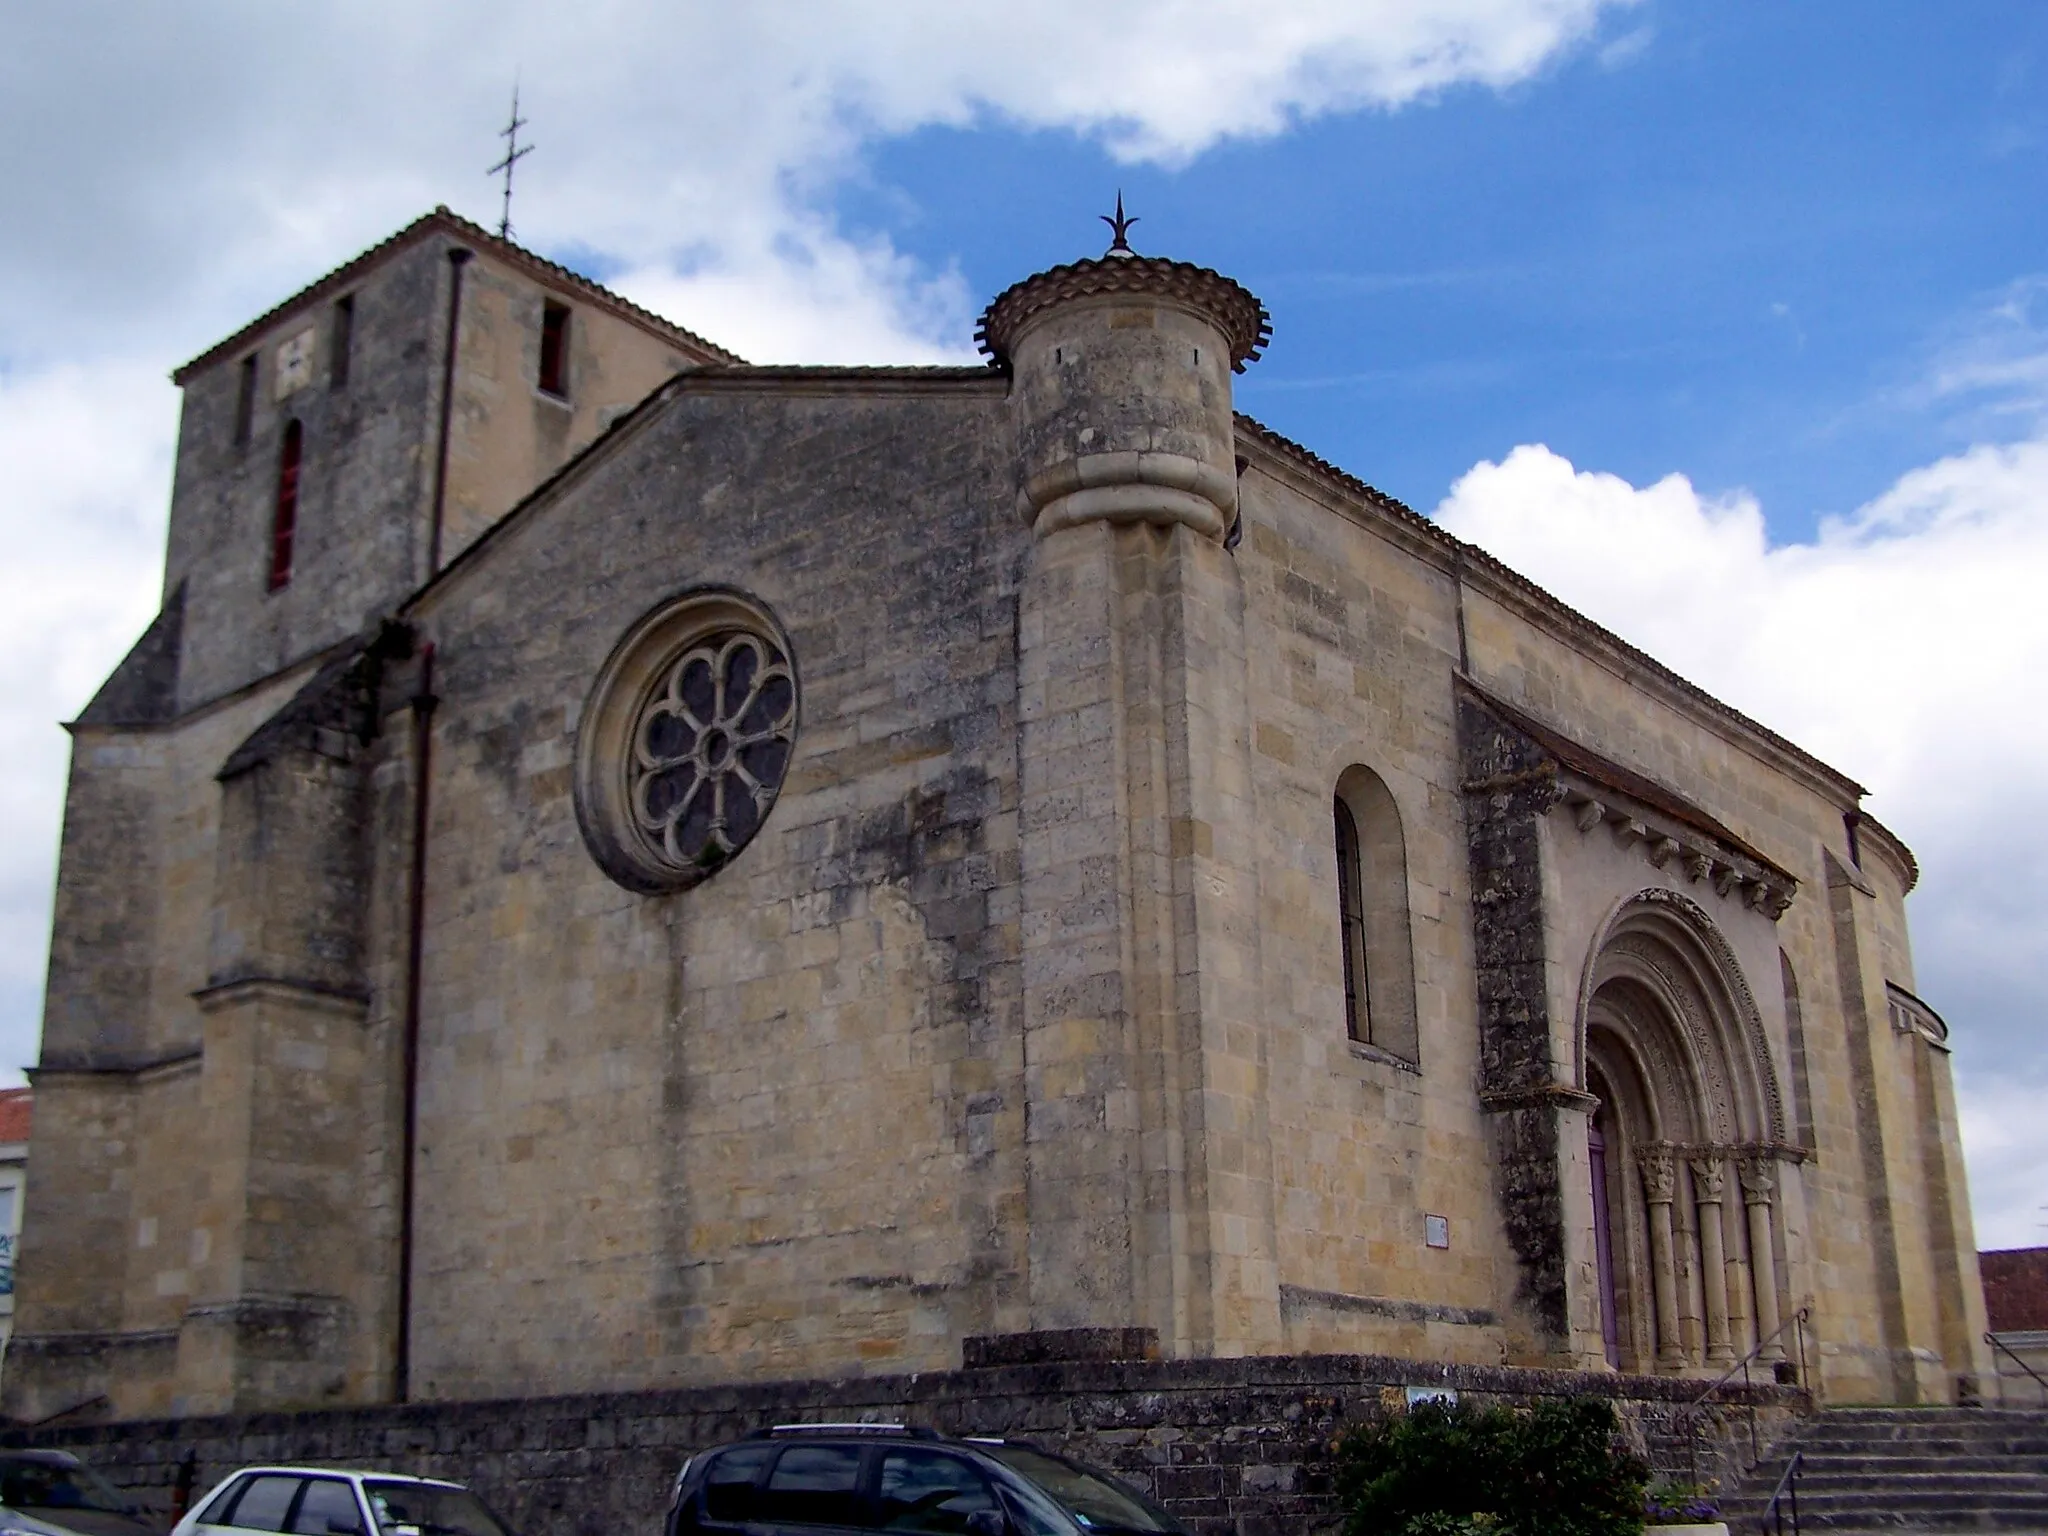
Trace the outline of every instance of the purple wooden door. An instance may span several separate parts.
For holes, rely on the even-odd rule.
[[[1619,1370],[1621,1363],[1618,1334],[1616,1285],[1608,1195],[1605,1138],[1596,1119],[1589,1124],[1588,1144],[1601,1310],[1601,1324],[1605,1356],[1610,1365]]]

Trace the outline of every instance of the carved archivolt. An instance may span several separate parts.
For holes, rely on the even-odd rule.
[[[1638,1004],[1616,1010],[1646,1041],[1668,1032],[1685,1054],[1688,1071],[1672,1071],[1668,1062],[1652,1062],[1659,1070],[1651,1091],[1691,1101],[1696,1117],[1705,1123],[1708,1139],[1721,1143],[1753,1141],[1780,1145],[1788,1139],[1781,1090],[1756,1001],[1731,948],[1701,906],[1677,891],[1652,887],[1620,904],[1592,945],[1580,1001],[1576,1046],[1578,1084],[1586,1082],[1587,1034],[1596,999],[1609,984],[1627,979],[1656,1003],[1652,1010]]]

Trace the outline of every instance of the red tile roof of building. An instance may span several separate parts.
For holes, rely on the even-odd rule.
[[[29,1139],[32,1113],[33,1090],[27,1087],[0,1090],[0,1144],[24,1143]]]
[[[1979,1253],[1990,1330],[1996,1332],[2048,1331],[2048,1246]]]

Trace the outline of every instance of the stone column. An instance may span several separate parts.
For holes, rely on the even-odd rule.
[[[1689,1158],[1700,1239],[1708,1361],[1723,1364],[1736,1358],[1730,1342],[1729,1309],[1721,1208],[1725,1185],[1725,1166],[1718,1151],[1711,1150]]]
[[[1737,1167],[1747,1212],[1758,1339],[1769,1338],[1780,1326],[1777,1290],[1777,1267],[1773,1237],[1772,1202],[1775,1180],[1775,1161],[1768,1153],[1751,1153],[1742,1157]],[[1781,1337],[1762,1349],[1760,1358],[1774,1362],[1786,1357]]]
[[[1677,1167],[1674,1152],[1669,1146],[1658,1145],[1645,1148],[1640,1159],[1645,1199],[1649,1209],[1652,1278],[1657,1316],[1655,1322],[1660,1366],[1675,1369],[1685,1363],[1679,1319],[1672,1208],[1675,1195]]]
[[[1746,1354],[1757,1344],[1759,1337],[1754,1326],[1752,1286],[1748,1258],[1748,1237],[1745,1211],[1741,1199],[1725,1199],[1721,1208],[1731,1346],[1738,1355]]]

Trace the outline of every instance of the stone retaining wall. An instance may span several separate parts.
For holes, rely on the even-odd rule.
[[[1521,1401],[1583,1393],[1612,1397],[1660,1472],[1685,1475],[1684,1405],[1699,1391],[1694,1382],[1500,1367],[1446,1366],[1368,1356],[1306,1356],[1174,1361],[1053,1362],[903,1376],[481,1402],[449,1402],[18,1429],[0,1434],[0,1444],[60,1447],[74,1451],[153,1508],[167,1508],[180,1459],[196,1452],[201,1492],[241,1464],[267,1463],[376,1467],[457,1479],[475,1487],[526,1536],[657,1536],[670,1485],[685,1455],[768,1424],[796,1420],[899,1420],[957,1433],[1030,1437],[1111,1469],[1148,1488],[1202,1536],[1295,1536],[1335,1525],[1329,1445],[1346,1424],[1406,1402],[1409,1388],[1451,1389],[1467,1399]],[[1812,1404],[1798,1388],[1738,1387],[1720,1394],[1708,1425],[1703,1473],[1719,1472],[1723,1453],[1746,1456],[1752,1407],[1765,1444]]]

